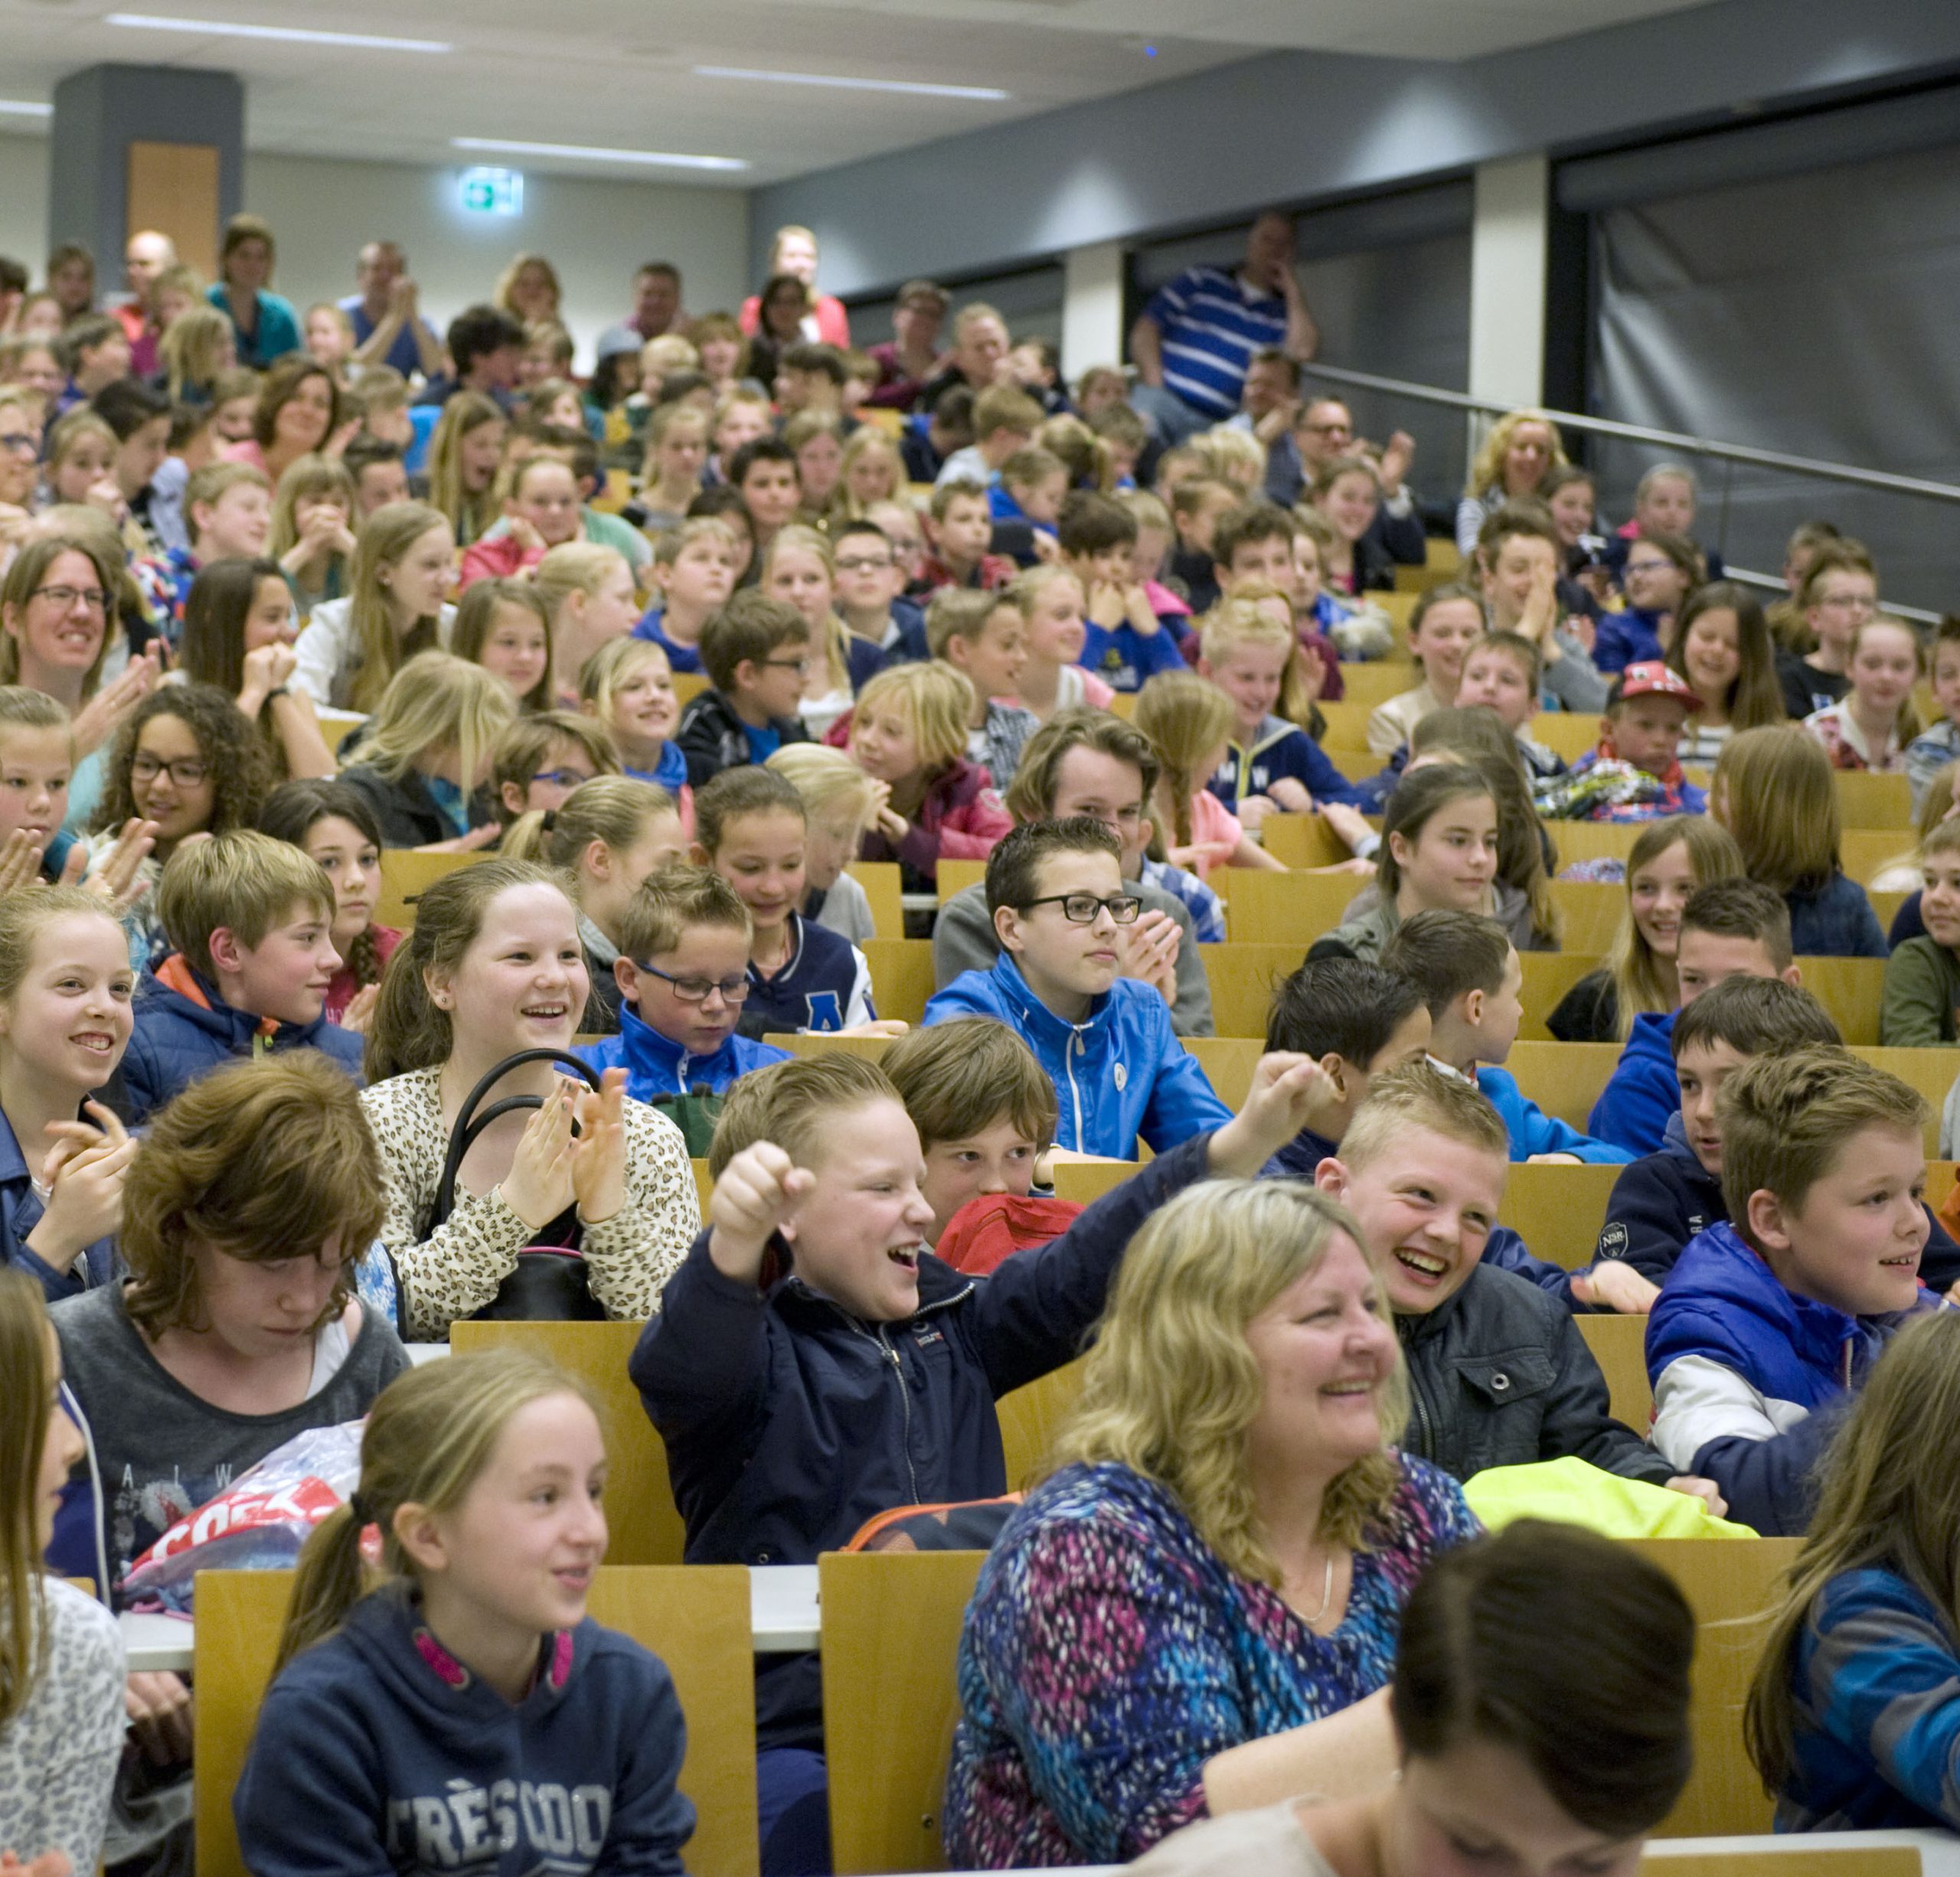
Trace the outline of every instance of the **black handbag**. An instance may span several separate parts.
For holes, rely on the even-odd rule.
[[[518,1250],[516,1268],[505,1278],[492,1301],[472,1314],[474,1320],[603,1320],[605,1311],[591,1294],[585,1261],[580,1248],[582,1230],[574,1203],[544,1228],[540,1241]],[[542,1107],[542,1098],[531,1095],[507,1096],[476,1112],[492,1089],[509,1072],[533,1061],[552,1061],[573,1072],[596,1092],[601,1078],[588,1064],[564,1051],[542,1048],[518,1053],[495,1065],[474,1087],[458,1112],[426,1230],[446,1222],[452,1209],[460,1167],[470,1147],[488,1126],[508,1112]]]

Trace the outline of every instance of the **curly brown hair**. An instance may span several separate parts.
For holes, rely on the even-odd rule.
[[[189,727],[211,772],[214,794],[208,832],[217,835],[253,825],[269,782],[266,756],[253,726],[242,716],[231,696],[213,685],[186,684],[166,685],[144,700],[118,735],[109,759],[103,799],[93,824],[93,832],[119,828],[138,814],[130,784],[130,767],[143,726],[159,716],[175,717]]]

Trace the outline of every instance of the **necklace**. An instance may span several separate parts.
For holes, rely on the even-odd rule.
[[[1324,1576],[1322,1598],[1318,1607],[1310,1617],[1302,1612],[1302,1620],[1311,1627],[1325,1617],[1331,1603],[1334,1579],[1334,1561],[1331,1549],[1326,1560]]]

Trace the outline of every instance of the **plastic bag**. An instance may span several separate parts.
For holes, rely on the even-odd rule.
[[[136,1562],[122,1587],[126,1601],[180,1611],[190,1610],[195,1572],[205,1569],[275,1569],[291,1568],[312,1529],[351,1497],[358,1484],[362,1422],[309,1429],[287,1442],[239,1477],[230,1487],[172,1525]]]

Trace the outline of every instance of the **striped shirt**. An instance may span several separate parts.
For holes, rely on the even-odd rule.
[[[1283,345],[1289,322],[1283,295],[1261,294],[1247,287],[1236,273],[1212,266],[1189,269],[1157,292],[1145,312],[1160,331],[1165,386],[1194,410],[1220,422],[1236,412],[1252,357],[1259,350]]]

